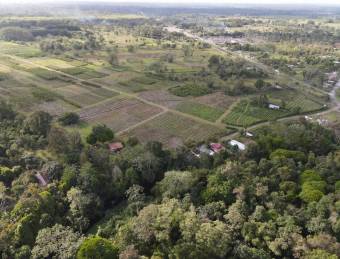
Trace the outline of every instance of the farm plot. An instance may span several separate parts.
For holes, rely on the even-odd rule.
[[[288,110],[282,110],[284,109],[277,110],[273,110],[266,108],[256,106],[252,105],[249,101],[242,101],[237,105],[236,105],[226,117],[223,122],[227,124],[246,127],[247,126],[264,121],[268,121],[273,120],[290,115],[292,112]]]
[[[138,76],[139,76],[139,74],[135,72],[131,72],[125,71],[123,72],[114,72],[112,73],[108,76],[100,78],[96,78],[90,81],[92,81],[101,84],[102,84],[108,87],[116,88],[120,88],[124,89],[126,88],[119,84],[121,82],[126,82]]]
[[[138,138],[142,142],[154,141],[158,141],[162,143],[166,146],[170,148],[175,148],[182,145],[187,141],[201,141],[207,139],[211,137],[217,136],[225,132],[219,128],[206,124],[201,123],[174,113],[168,112],[144,124],[133,129],[126,134],[126,136],[133,136]]]
[[[136,99],[119,96],[115,98],[91,107],[82,109],[79,113],[81,119],[91,124],[96,124],[101,123],[106,125],[112,129],[117,132],[128,128],[153,116],[163,111],[162,109],[146,104]]]
[[[60,71],[64,72],[64,73],[79,77],[79,78],[84,79],[98,78],[107,76],[108,75],[101,72],[99,72],[91,68],[84,66],[81,67],[75,67],[60,69]]]
[[[45,102],[38,104],[34,105],[32,108],[33,111],[38,110],[46,111],[47,112],[53,116],[60,116],[61,114],[75,110],[77,107],[74,106],[62,100],[57,100],[55,101],[49,102]]]
[[[64,60],[55,58],[48,58],[45,57],[41,58],[33,58],[29,60],[38,65],[43,66],[49,67],[55,69],[64,69],[73,68],[74,66],[68,62]]]
[[[0,44],[0,52],[4,54],[16,55],[17,56],[28,58],[35,57],[43,55],[42,54],[40,50],[31,46],[19,44],[14,43],[10,42],[1,41]]]
[[[68,85],[70,86],[61,87],[57,89],[56,90],[57,93],[63,96],[67,101],[71,102],[80,107],[82,107],[94,104],[104,100],[115,95],[115,93],[113,93],[109,96],[108,97],[105,89],[98,88],[94,88],[92,89],[88,87],[86,87],[75,85]],[[100,91],[103,90],[103,93]]]
[[[174,108],[178,105],[182,103],[184,99],[183,97],[176,96],[172,94],[165,90],[152,90],[150,91],[145,91],[140,93],[139,96],[143,98],[144,99],[157,104],[168,107],[169,108]]]
[[[291,91],[280,91],[272,93],[268,95],[269,99],[274,103],[281,103],[284,101],[286,104],[286,108],[292,110],[298,108],[299,108],[301,112],[309,112],[321,109],[323,105],[317,101],[315,101],[308,96],[293,90]]]
[[[227,96],[222,92],[216,92],[214,93],[213,93],[197,97],[196,96],[193,100],[194,102],[209,106],[215,108],[223,109],[224,110],[228,109],[231,105],[237,101],[237,98],[229,96]]]
[[[223,110],[216,108],[214,108],[201,104],[187,101],[180,104],[176,107],[177,110],[182,112],[185,113],[205,119],[213,122],[217,120],[223,113]]]
[[[136,93],[151,90],[156,90],[169,87],[172,86],[168,81],[164,80],[160,81],[160,80],[155,78],[153,75],[149,75],[145,74],[146,75],[138,75],[138,76],[126,81],[122,81],[117,84],[120,89],[124,89],[125,91],[134,92]]]

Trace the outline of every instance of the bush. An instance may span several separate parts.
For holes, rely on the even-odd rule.
[[[208,86],[200,84],[186,84],[188,85],[178,86],[174,87],[169,89],[170,92],[175,95],[183,97],[190,96],[202,96],[211,93],[211,89],[208,88]]]
[[[76,124],[79,122],[79,118],[80,119],[78,114],[73,112],[69,112],[65,113],[57,120],[64,126]]]
[[[301,183],[304,184],[305,182],[314,181],[322,181],[321,177],[316,172],[312,170],[307,170],[305,171],[301,174],[300,179]]]
[[[115,247],[109,240],[99,237],[93,237],[86,239],[81,245],[77,253],[76,258],[79,259],[113,259],[118,258],[118,248]]]
[[[87,143],[91,144],[95,144],[97,142],[104,142],[112,140],[114,138],[114,134],[112,130],[105,125],[98,125],[94,127],[93,127],[92,131],[89,136],[88,134],[87,141]]]
[[[4,40],[11,41],[30,41],[34,40],[34,38],[32,34],[29,30],[18,27],[6,27],[8,28],[3,28],[0,32],[0,38]]]

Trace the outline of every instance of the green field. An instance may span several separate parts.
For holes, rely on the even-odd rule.
[[[201,104],[188,101],[183,103],[182,103],[176,107],[177,110],[186,113],[199,117],[206,120],[214,122],[215,121],[223,114],[223,110],[218,109],[214,108]]]

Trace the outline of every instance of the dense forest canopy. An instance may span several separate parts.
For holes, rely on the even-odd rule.
[[[102,130],[93,130],[96,140],[90,140],[91,145],[84,143],[77,132],[67,132],[51,121],[50,115],[40,111],[26,117],[17,113],[6,103],[1,103],[0,118],[1,207],[0,246],[3,258],[116,258],[138,258],[145,255],[154,258],[273,258],[338,258],[340,249],[340,204],[339,195],[340,187],[338,142],[332,132],[316,124],[300,121],[285,124],[277,123],[259,130],[255,142],[243,154],[233,150],[227,150],[215,157],[194,158],[184,149],[171,152],[164,150],[160,143],[154,142],[142,145],[132,139],[126,143],[127,148],[119,155],[112,155],[102,143],[113,138]],[[52,160],[41,156],[39,150],[46,150],[55,156]],[[43,174],[49,185],[43,186],[37,177],[37,173]],[[104,217],[104,223],[96,223]]]

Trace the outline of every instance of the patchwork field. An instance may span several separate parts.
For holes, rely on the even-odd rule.
[[[100,123],[105,124],[116,132],[124,130],[157,114],[161,112],[161,109],[144,103],[136,99],[128,98],[119,96],[117,97],[102,103],[86,108],[82,109],[79,113],[81,119],[91,124],[96,124]]]
[[[124,136],[132,136],[137,137],[140,141],[145,142],[152,140],[156,140],[162,142],[166,146],[170,148],[175,148],[182,145],[186,142],[191,141],[201,141],[227,132],[208,124],[204,124],[171,112],[168,112],[140,126],[133,129],[128,133]]]
[[[185,99],[181,97],[177,96],[174,95],[165,90],[154,90],[150,91],[145,91],[140,93],[139,96],[147,100],[157,104],[165,106],[169,108],[174,108],[178,105],[182,103]]]

